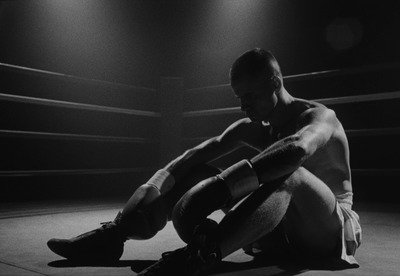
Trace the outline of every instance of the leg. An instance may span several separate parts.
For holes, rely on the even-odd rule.
[[[300,186],[294,191],[291,204],[285,217],[284,224],[289,241],[296,248],[314,257],[329,255],[337,246],[339,234],[341,230],[341,223],[336,214],[336,199],[329,187],[318,178],[306,169],[300,170],[300,179],[303,179]]]
[[[321,256],[331,253],[336,246],[340,229],[339,219],[334,215],[336,203],[334,195],[324,183],[305,169],[300,168],[290,175],[263,185],[258,189],[240,202],[232,209],[228,213],[219,224],[206,219],[211,212],[221,207],[225,207],[226,199],[230,197],[230,190],[216,178],[212,178],[202,181],[187,192],[176,205],[173,212],[173,219],[174,225],[179,235],[188,245],[172,252],[168,252],[156,263],[143,271],[138,275],[166,275],[181,270],[179,275],[199,275],[197,273],[208,270],[216,265],[222,258],[243,247],[258,240],[268,242],[268,234],[276,232],[277,226],[284,227],[290,242],[300,253]],[[262,248],[275,250],[270,244]]]
[[[134,194],[126,204],[122,211],[121,221],[126,229],[126,233],[129,238],[136,239],[148,239],[154,236],[159,230],[165,226],[165,217],[171,218],[172,211],[178,200],[190,189],[202,180],[218,174],[220,172],[217,168],[203,164],[195,167],[179,182],[167,193],[160,197],[149,206],[138,205]],[[147,209],[146,210],[143,215],[143,209]],[[156,228],[151,226],[157,224]]]
[[[282,220],[287,210],[290,203],[290,193],[284,184],[280,180],[273,183],[264,184],[258,189],[229,211],[219,224],[218,231],[218,242],[222,259],[235,251],[248,245],[271,233],[278,225]]]
[[[253,193],[235,208],[229,212],[221,222],[218,231],[218,243],[223,257],[259,239],[269,233],[282,221],[289,241],[296,249],[307,254],[320,256],[328,254],[335,248],[340,227],[340,222],[334,214],[336,205],[335,198],[329,187],[303,167],[299,169],[286,178],[278,180],[273,183],[266,183]]]
[[[168,193],[164,196],[156,198],[157,200],[143,203],[138,201],[134,194],[127,203],[123,211],[119,213],[113,222],[109,222],[104,224],[99,228],[70,239],[52,239],[48,241],[48,247],[57,254],[71,260],[88,261],[114,261],[119,259],[123,252],[124,243],[128,238],[143,239],[148,239],[155,235],[166,223],[166,218],[181,195],[201,180],[209,177],[218,173],[217,169],[206,165],[202,165],[195,168],[179,183]],[[153,193],[155,189],[149,191]]]

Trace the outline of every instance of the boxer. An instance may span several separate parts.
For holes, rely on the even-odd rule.
[[[231,87],[247,117],[234,122],[218,136],[213,137],[186,151],[154,174],[149,181],[137,189],[114,221],[92,231],[71,239],[51,239],[47,245],[56,253],[69,259],[88,260],[118,260],[122,254],[124,242],[128,239],[149,239],[164,227],[168,220],[172,220],[177,233],[187,246],[163,254],[159,261],[142,271],[139,275],[196,275],[207,273],[228,255],[242,248],[247,254],[269,258],[335,258],[351,264],[357,264],[354,255],[361,241],[361,229],[358,216],[352,209],[352,189],[348,142],[343,128],[334,111],[319,103],[294,97],[285,89],[280,67],[274,56],[268,51],[257,48],[243,53],[232,65],[230,72]],[[238,162],[223,170],[210,167],[207,163],[234,150],[240,147],[251,147],[259,152],[255,156]],[[207,218],[211,213],[220,208],[227,213],[219,223]]]

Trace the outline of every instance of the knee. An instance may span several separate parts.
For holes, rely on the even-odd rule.
[[[306,168],[302,167],[300,167],[296,169],[291,175],[292,180],[297,183],[301,183],[303,179],[305,179],[309,173],[309,172]]]
[[[284,189],[290,192],[292,192],[298,188],[301,187],[304,182],[305,181],[303,180],[307,178],[308,170],[303,167],[299,167],[288,176],[283,182],[282,189]]]

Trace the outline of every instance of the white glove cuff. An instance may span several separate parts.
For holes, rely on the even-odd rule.
[[[161,194],[165,194],[167,192],[172,189],[172,188],[175,184],[175,179],[173,175],[171,173],[164,169],[160,169],[148,180],[146,184],[151,185],[155,187],[159,190]]]
[[[218,177],[222,178],[228,187],[231,193],[232,199],[233,200],[241,198],[249,194],[254,191],[260,186],[259,183],[258,178],[249,161],[245,159],[231,166],[223,171]]]

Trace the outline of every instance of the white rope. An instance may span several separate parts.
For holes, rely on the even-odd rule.
[[[105,86],[110,86],[114,87],[130,89],[131,90],[156,91],[156,89],[152,88],[140,87],[127,84],[120,83],[101,80],[95,79],[90,79],[76,76],[43,70],[26,67],[9,64],[4,63],[0,63],[0,69],[7,71],[12,71],[25,74],[32,75],[47,77],[48,78],[63,79],[71,81],[85,82]]]
[[[383,100],[396,99],[400,99],[400,91],[395,91],[393,92],[381,93],[362,95],[341,97],[321,99],[314,99],[314,101],[327,105],[338,104],[356,103],[363,102]],[[229,107],[223,108],[212,109],[193,111],[184,112],[182,117],[189,117],[210,116],[228,114],[237,113],[241,113],[240,107]]]
[[[97,111],[114,113],[130,115],[150,117],[161,117],[160,113],[140,110],[119,108],[113,107],[96,105],[71,102],[56,100],[25,96],[15,95],[0,93],[0,100],[6,101],[26,103],[48,106],[68,108]]]
[[[154,170],[154,168],[139,167],[137,168],[119,168],[97,169],[62,169],[56,170],[58,169],[52,170],[14,170],[0,171],[0,177],[11,177],[32,176],[38,176],[43,175],[47,176],[52,175],[77,175],[100,174],[113,174],[128,173],[149,172]]]
[[[158,140],[153,140],[148,138],[136,137],[125,137],[113,136],[91,135],[80,134],[60,133],[41,132],[35,131],[9,130],[0,129],[0,136],[11,137],[16,137],[44,139],[70,140],[91,141],[111,142],[128,143],[158,143]]]

